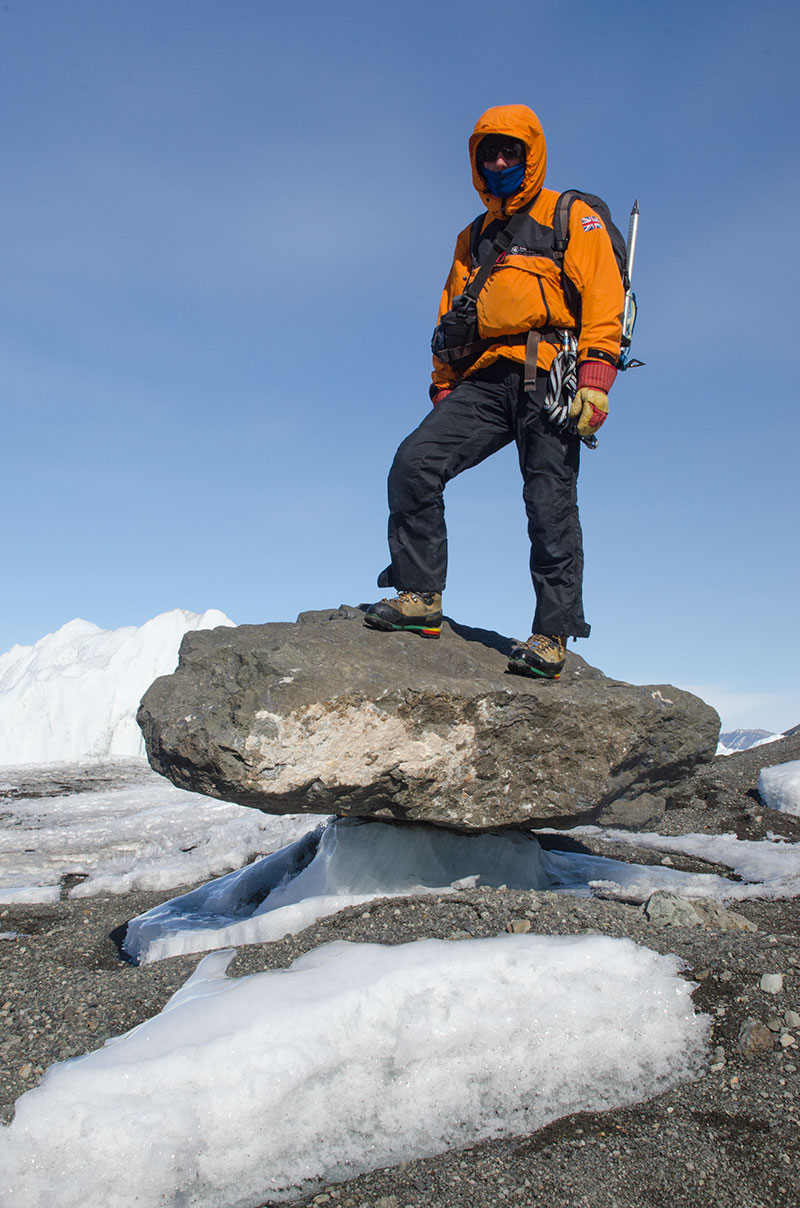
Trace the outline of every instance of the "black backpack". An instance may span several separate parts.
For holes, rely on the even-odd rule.
[[[624,289],[627,294],[630,289],[630,282],[627,269],[628,254],[626,240],[614,222],[607,204],[597,195],[576,190],[568,190],[560,194],[554,211],[553,226],[555,241],[556,261],[561,269],[563,289],[571,310],[580,318],[580,296],[576,287],[564,272],[563,261],[569,239],[569,220],[572,205],[576,199],[580,199],[600,217],[609,235]]]

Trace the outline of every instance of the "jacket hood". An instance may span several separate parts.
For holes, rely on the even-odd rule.
[[[494,215],[511,215],[532,200],[543,186],[546,170],[546,144],[543,129],[536,114],[525,105],[507,105],[490,108],[479,119],[469,140],[469,150],[474,185],[488,211]],[[490,134],[504,134],[522,142],[526,149],[525,175],[521,189],[506,200],[503,208],[503,200],[488,192],[477,164],[476,152],[478,145],[485,136]]]

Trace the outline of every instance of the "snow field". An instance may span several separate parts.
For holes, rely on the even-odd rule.
[[[95,894],[120,894],[135,890],[169,890],[210,877],[291,842],[320,822],[316,816],[289,816],[277,817],[176,788],[141,763],[141,783],[121,788],[51,797],[11,799],[3,807],[13,825],[0,827],[0,902],[57,901],[61,877],[73,874],[87,877],[72,888],[70,897],[83,897]]]
[[[200,614],[176,609],[150,619],[143,626],[104,630],[90,622],[75,619],[30,646],[16,645],[0,656],[0,765],[55,762],[90,758],[143,757],[145,748],[135,718],[140,699],[153,680],[176,669],[181,638],[187,631],[234,624],[221,611],[213,609]]]
[[[30,1208],[131,1208],[135,1205],[191,1205],[195,1208],[254,1208],[266,1199],[290,1199],[320,1183],[487,1138],[526,1133],[575,1110],[599,1110],[644,1099],[700,1071],[709,1021],[693,1012],[689,984],[677,975],[678,962],[617,938],[511,936],[459,942],[428,940],[396,946],[331,943],[296,960],[290,969],[229,979],[225,974],[231,951],[208,955],[159,1015],[86,1057],[51,1067],[38,1087],[21,1097],[14,1122],[0,1133],[0,1182],[8,1201]]]

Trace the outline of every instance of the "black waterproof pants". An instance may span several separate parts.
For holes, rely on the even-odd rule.
[[[582,594],[583,554],[577,499],[580,439],[560,433],[542,411],[548,376],[540,371],[533,394],[524,392],[522,365],[502,359],[459,384],[399,446],[389,476],[389,541],[392,563],[379,577],[378,586],[429,592],[444,590],[447,570],[447,546],[443,494],[446,482],[513,441],[517,444],[531,547],[530,565],[536,600],[532,632],[585,637],[591,632],[583,617]]]

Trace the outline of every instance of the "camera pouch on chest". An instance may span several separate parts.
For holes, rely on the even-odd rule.
[[[477,308],[475,299],[464,294],[455,298],[451,309],[444,314],[434,333],[431,346],[433,354],[442,362],[451,366],[457,370],[468,366],[490,345],[490,341],[480,338],[478,331]]]
[[[433,355],[440,361],[458,370],[468,368],[494,341],[481,338],[479,333],[476,300],[498,260],[509,248],[526,220],[535,198],[511,218],[489,247],[475,277],[462,294],[454,298],[451,309],[442,316],[434,332],[431,345]]]

